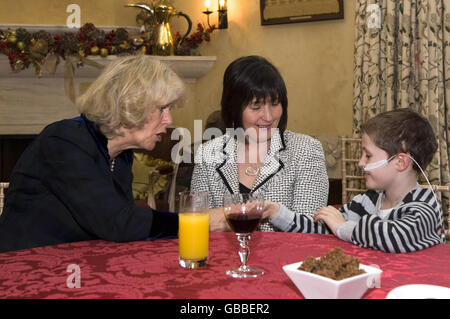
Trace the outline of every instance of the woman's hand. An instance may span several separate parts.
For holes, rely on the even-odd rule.
[[[321,220],[326,223],[329,228],[335,236],[337,236],[336,231],[337,233],[337,229],[343,222],[344,224],[345,220],[341,212],[334,207],[332,206],[322,207],[314,216],[314,221],[317,222]]]
[[[280,209],[280,205],[278,203],[267,200],[266,199],[264,203],[265,205],[265,210],[263,214],[263,219],[269,218],[270,220],[274,218],[278,213]]]
[[[218,208],[209,209],[208,212],[210,215],[210,231],[232,231],[228,224],[225,217],[224,212],[224,207],[216,207]],[[265,203],[265,210],[262,219],[268,218],[273,219],[279,211],[280,207],[278,203],[273,202],[266,200]]]
[[[224,209],[223,207],[219,207],[217,208],[209,209],[208,212],[210,216],[209,225],[210,231],[231,231],[231,230],[226,220],[224,213]]]

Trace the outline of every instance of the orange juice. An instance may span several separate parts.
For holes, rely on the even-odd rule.
[[[184,212],[179,214],[179,255],[181,259],[188,260],[200,260],[207,259],[208,255],[209,241],[209,214],[206,212]]]

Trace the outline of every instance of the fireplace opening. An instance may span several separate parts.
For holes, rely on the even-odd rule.
[[[10,175],[17,161],[20,157],[23,152],[34,139],[37,135],[0,135],[0,182],[9,182]]]

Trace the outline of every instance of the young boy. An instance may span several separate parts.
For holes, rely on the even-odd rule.
[[[304,215],[291,216],[291,223],[281,223],[288,211],[274,203],[269,203],[268,214],[273,224],[284,231],[328,233],[330,231],[339,238],[362,247],[367,247],[388,252],[402,253],[415,251],[430,247],[444,241],[441,235],[443,225],[441,209],[431,189],[421,187],[417,182],[421,170],[418,165],[423,169],[430,163],[437,148],[435,136],[430,124],[426,119],[410,109],[398,109],[380,114],[366,122],[362,127],[362,156],[358,165],[365,170],[364,177],[368,191],[354,197],[352,201],[338,210],[332,206],[324,207],[317,212],[314,218]],[[322,224],[317,221],[323,221],[329,229]]]

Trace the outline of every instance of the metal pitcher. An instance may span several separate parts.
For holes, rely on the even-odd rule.
[[[153,26],[152,38],[153,42],[152,47],[152,54],[157,55],[175,55],[174,37],[171,28],[170,21],[173,16],[182,16],[188,21],[188,29],[178,44],[181,44],[190,33],[192,26],[192,22],[188,15],[187,15],[182,12],[177,12],[171,4],[166,0],[161,0],[156,2],[154,6],[143,3],[129,4],[125,7],[137,7],[147,11],[152,16]]]

